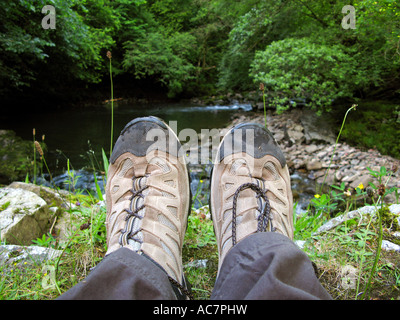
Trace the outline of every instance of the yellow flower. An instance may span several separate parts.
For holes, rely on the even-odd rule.
[[[363,190],[364,188],[364,186],[361,182],[357,187],[358,189]]]
[[[200,180],[200,183],[203,183],[203,180]]]
[[[317,193],[314,197],[318,199],[322,197],[318,194]]]

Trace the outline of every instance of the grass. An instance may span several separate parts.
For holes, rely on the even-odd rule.
[[[105,208],[97,206],[98,199],[89,196],[79,195],[71,193],[68,204],[80,204],[72,209],[65,211],[72,216],[70,234],[64,242],[60,243],[57,237],[48,234],[34,241],[34,244],[62,250],[63,254],[59,259],[42,264],[36,263],[4,265],[0,266],[0,300],[36,299],[43,300],[54,299],[84,279],[93,267],[101,261],[106,251]],[[189,222],[183,250],[183,261],[185,273],[191,285],[195,299],[206,299],[210,297],[217,273],[218,263],[218,256],[216,243],[211,220],[206,218],[203,214],[193,209],[189,217]],[[196,260],[207,260],[207,268],[200,268],[189,265]],[[43,283],[51,283],[47,286]],[[57,285],[53,286],[55,280]]]
[[[199,300],[205,300],[210,298],[217,274],[218,266],[218,251],[212,221],[206,216],[209,212],[207,205],[200,210],[196,210],[192,209],[191,213],[188,219],[188,226],[185,237],[183,251],[183,261],[185,273],[191,285],[194,299]],[[205,268],[201,267],[192,267],[193,263],[200,260],[207,260]]]
[[[113,143],[114,121],[114,98],[113,85],[112,66],[112,55],[110,51],[107,51],[107,56],[109,60],[109,71],[110,75],[111,95],[111,120],[110,139],[110,155],[111,157],[113,147]]]
[[[46,300],[55,298],[84,279],[95,265],[100,262],[105,253],[106,238],[105,225],[105,208],[96,205],[97,200],[89,196],[71,194],[71,198],[67,201],[78,205],[73,209],[65,211],[71,215],[70,222],[70,234],[64,242],[51,234],[38,239],[32,244],[50,247],[58,250],[62,250],[62,254],[59,259],[46,261],[44,264],[31,261],[20,264],[15,262],[10,265],[0,265],[0,272],[1,276],[0,283],[0,300],[17,300],[21,299]],[[81,228],[84,224],[87,228]]]
[[[352,219],[330,231],[308,238],[303,249],[318,268],[318,275],[321,282],[334,299],[343,300],[370,299],[393,299],[397,300],[400,296],[400,288],[398,278],[400,267],[400,258],[398,252],[384,252],[377,258],[376,252],[381,245],[377,240],[379,233],[379,227],[374,216],[369,216],[362,219]],[[351,275],[342,272],[349,265],[356,271]]]
[[[378,244],[376,240],[379,232],[376,216],[366,216],[349,220],[330,231],[316,235],[317,228],[330,219],[328,215],[306,214],[295,218],[295,240],[306,240],[304,250],[317,267],[319,278],[322,284],[335,299],[360,299],[371,276],[370,299],[397,299],[400,295],[400,255],[396,252],[382,252],[372,273]],[[84,279],[93,267],[101,261],[106,251],[105,218],[105,208],[96,206],[98,199],[90,196],[71,194],[68,202],[79,205],[67,211],[72,216],[70,236],[61,244],[56,237],[47,236],[37,240],[43,245],[64,251],[59,260],[49,261],[44,264],[31,263],[5,266],[0,267],[0,299],[37,299],[46,300],[55,298]],[[210,298],[217,274],[218,264],[218,254],[212,222],[208,217],[208,210],[206,206],[201,210],[192,209],[183,247],[183,261],[185,274],[191,284],[194,299],[205,300]],[[389,229],[394,227],[393,219],[383,219],[383,239],[389,236]],[[357,272],[355,276],[342,273],[345,266],[352,266]],[[196,266],[195,261],[207,260],[206,268]],[[56,279],[58,287],[52,285],[51,279]]]

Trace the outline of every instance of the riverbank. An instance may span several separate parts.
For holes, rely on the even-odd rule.
[[[267,125],[285,155],[291,173],[297,171],[306,174],[308,178],[320,184],[340,186],[343,182],[346,189],[353,190],[361,184],[366,188],[370,182],[376,182],[369,172],[368,168],[378,172],[383,165],[389,170],[396,166],[400,167],[400,160],[380,153],[375,149],[364,150],[349,145],[340,140],[335,149],[335,129],[327,116],[317,117],[314,112],[296,109],[292,109],[282,114],[278,115],[270,111],[267,112]],[[234,117],[230,126],[245,122],[252,122],[265,124],[264,114],[258,113],[241,114]],[[392,175],[386,188],[400,188],[400,169]],[[391,194],[386,201],[395,202],[395,195]]]

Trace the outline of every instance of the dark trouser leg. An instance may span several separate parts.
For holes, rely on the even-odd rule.
[[[211,299],[241,300],[246,299],[332,299],[321,285],[315,275],[311,260],[288,238],[280,234],[271,232],[253,234],[239,242],[226,256],[218,276]]]
[[[121,248],[108,256],[89,274],[87,278],[63,294],[57,299],[100,300],[112,300],[116,299],[120,300],[124,299],[129,300],[150,300],[154,299],[161,300],[175,300],[176,297],[166,273],[160,268],[148,259],[126,248]]]

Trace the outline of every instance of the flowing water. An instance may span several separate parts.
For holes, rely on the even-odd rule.
[[[22,115],[17,118],[8,120],[2,129],[13,129],[22,139],[32,140],[32,129],[36,128],[36,140],[41,141],[42,135],[45,135],[45,142],[48,148],[48,154],[46,159],[52,171],[60,172],[66,169],[66,159],[68,158],[72,167],[78,169],[92,165],[86,155],[88,151],[93,150],[100,161],[102,148],[109,154],[110,146],[111,111],[110,105],[101,106],[74,110],[49,112],[45,114],[31,115],[25,117]],[[191,128],[198,132],[202,129],[222,128],[229,123],[233,114],[239,111],[247,112],[252,109],[250,105],[211,106],[203,107],[184,103],[170,104],[137,104],[117,102],[114,105],[114,143],[125,125],[134,118],[153,115],[161,118],[168,123],[170,121],[176,121],[178,131],[187,128]]]

